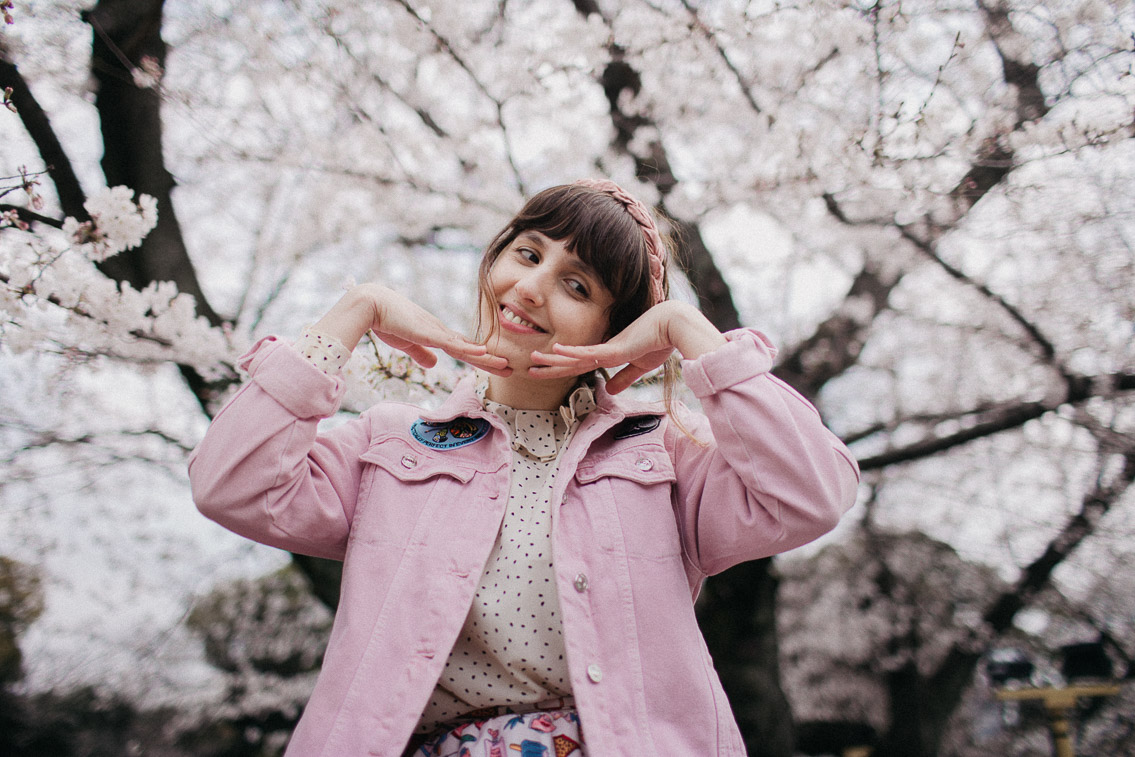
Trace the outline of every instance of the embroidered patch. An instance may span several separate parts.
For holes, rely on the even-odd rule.
[[[645,416],[635,416],[625,419],[614,427],[614,439],[619,440],[645,434],[655,430],[661,424],[661,417],[654,415],[647,415]]]
[[[411,434],[419,442],[433,449],[447,450],[471,444],[486,436],[491,426],[487,420],[471,418],[457,418],[447,422],[435,423],[419,420],[412,425]]]

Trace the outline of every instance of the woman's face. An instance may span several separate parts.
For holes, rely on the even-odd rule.
[[[488,284],[497,302],[497,313],[487,312],[491,306],[487,298],[482,298],[482,325],[496,321],[495,332],[488,346],[491,352],[506,357],[514,371],[526,371],[531,364],[530,356],[533,351],[550,352],[553,344],[583,345],[600,343],[608,337],[609,313],[614,299],[595,272],[560,242],[538,232],[528,231],[522,233],[500,253],[490,268]]]

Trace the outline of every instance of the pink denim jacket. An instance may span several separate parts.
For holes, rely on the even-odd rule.
[[[702,403],[705,416],[689,413],[682,421],[704,444],[694,442],[654,407],[596,392],[598,408],[585,417],[562,457],[553,493],[553,549],[571,683],[591,756],[652,754],[696,757],[745,754],[739,732],[696,623],[693,601],[704,578],[740,562],[783,552],[828,532],[856,499],[858,465],[806,400],[769,374],[774,352],[760,333],[740,329],[727,334],[728,344],[683,366],[685,382]],[[283,549],[345,561],[341,599],[320,677],[287,751],[293,757],[398,757],[410,737],[466,616],[501,522],[509,491],[510,440],[497,417],[483,410],[467,378],[437,411],[385,402],[326,434],[317,433],[318,421],[337,410],[343,381],[321,374],[285,343],[270,338],[259,342],[241,361],[251,378],[214,420],[189,462],[193,496],[202,513],[241,535]],[[421,434],[464,417],[466,436],[440,445]]]

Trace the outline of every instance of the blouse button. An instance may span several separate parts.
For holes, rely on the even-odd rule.
[[[402,466],[408,469],[415,467],[417,463],[417,459],[411,455],[404,455],[401,459]]]
[[[579,573],[575,578],[573,584],[576,591],[581,593],[587,590],[589,586],[588,577],[583,573]]]
[[[587,669],[587,673],[590,680],[595,683],[601,682],[603,675],[601,668],[597,664],[591,663]]]
[[[640,458],[635,462],[636,467],[643,471],[650,471],[653,467],[653,463],[650,459],[646,458]]]

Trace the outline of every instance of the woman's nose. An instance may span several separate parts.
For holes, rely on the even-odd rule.
[[[515,284],[515,288],[519,296],[526,301],[538,305],[542,304],[544,299],[545,278],[541,272],[537,270],[532,270],[525,275],[520,277]]]

